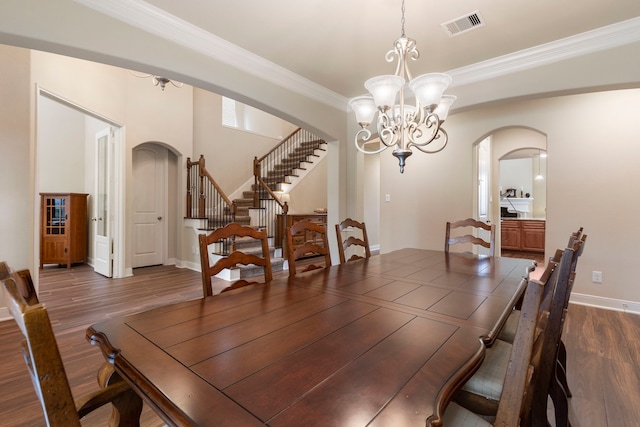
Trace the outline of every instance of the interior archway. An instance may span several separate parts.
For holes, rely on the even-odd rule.
[[[547,151],[547,137],[544,132],[526,127],[513,126],[494,130],[485,135],[474,144],[474,190],[474,211],[478,212],[480,194],[478,190],[480,185],[479,174],[480,167],[477,148],[481,141],[487,140],[490,148],[489,161],[490,173],[488,199],[489,209],[488,220],[496,225],[496,253],[500,254],[502,249],[501,240],[501,211],[500,206],[501,194],[506,188],[500,189],[500,163],[502,159],[525,157],[531,159],[531,154]],[[525,191],[524,184],[520,185],[514,184],[518,197],[521,190],[523,198],[528,192],[535,200],[535,194],[531,186],[529,191]],[[543,183],[548,186],[546,178]],[[546,201],[546,186],[544,197]],[[531,212],[531,218],[533,218],[533,212]],[[536,169],[536,173],[540,170]]]

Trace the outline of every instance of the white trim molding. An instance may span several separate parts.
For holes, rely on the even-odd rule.
[[[640,314],[640,302],[629,301],[604,297],[588,295],[584,294],[572,293],[569,301],[576,304],[624,312],[627,313]]]

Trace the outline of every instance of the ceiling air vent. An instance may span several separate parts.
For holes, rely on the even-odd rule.
[[[440,24],[449,37],[453,37],[470,30],[481,27],[485,25],[485,21],[480,14],[479,11],[476,11],[448,22]]]

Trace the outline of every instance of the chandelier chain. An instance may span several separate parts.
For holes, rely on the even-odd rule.
[[[402,0],[401,15],[401,38],[405,38],[405,2],[406,1]]]

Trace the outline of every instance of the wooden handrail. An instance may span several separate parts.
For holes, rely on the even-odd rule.
[[[234,205],[233,203],[224,192],[211,175],[206,168],[201,168],[201,174],[206,177],[220,195],[225,202],[230,208]]]
[[[288,204],[285,200],[283,203],[280,199],[259,176],[258,178],[257,176],[257,180],[260,186],[262,186],[273,199],[282,209],[284,214],[288,214]]]
[[[287,202],[282,202],[280,199],[264,181],[261,176],[261,165],[260,160],[256,157],[254,160],[254,183],[256,189],[260,187],[264,189],[281,208],[284,214],[288,214],[288,206]],[[258,191],[254,191],[254,207],[258,207]]]
[[[265,155],[258,159],[256,158],[259,164],[261,162],[271,154],[281,147],[281,145],[291,138],[298,132],[302,129],[298,128],[292,132],[279,143],[275,146],[267,153]]]

